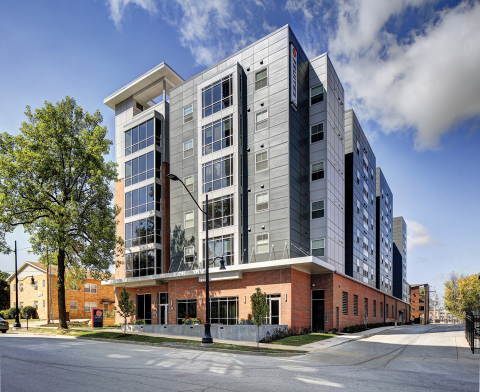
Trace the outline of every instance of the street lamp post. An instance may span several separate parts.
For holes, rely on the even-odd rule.
[[[18,278],[17,259],[17,243],[15,240],[15,273],[16,301],[16,306],[15,317],[14,328],[21,328],[21,325],[19,319],[18,299],[18,293],[19,289],[18,284]]]
[[[205,247],[205,259],[206,289],[206,317],[204,327],[204,335],[202,339],[202,344],[212,344],[213,340],[210,329],[210,306],[209,283],[209,258],[208,249],[209,245],[208,243],[209,239],[208,234],[209,234],[208,221],[209,218],[208,213],[208,193],[206,196],[205,211],[201,208],[187,187],[181,179],[177,176],[173,174],[168,174],[167,176],[170,180],[175,181],[180,181],[201,212],[205,215],[206,220],[205,227],[206,234]],[[215,263],[215,260],[219,258],[224,262],[221,265],[220,269],[225,269],[225,261],[222,257],[217,257],[213,259],[213,263]]]

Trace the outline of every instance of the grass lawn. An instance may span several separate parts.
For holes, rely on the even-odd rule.
[[[300,346],[313,343],[324,340],[329,339],[336,337],[336,335],[327,334],[321,333],[313,333],[305,335],[291,336],[272,342],[274,344],[287,345],[296,346]]]
[[[28,333],[34,333],[56,335],[60,335],[80,337],[94,338],[109,339],[121,341],[146,342],[151,343],[171,343],[197,347],[201,346],[201,341],[160,337],[156,337],[140,334],[128,334],[124,337],[122,333],[102,331],[96,331],[81,329],[72,329],[61,331],[51,328],[29,328]],[[305,351],[293,350],[286,350],[270,348],[262,348],[258,349],[255,347],[249,346],[214,343],[210,348],[217,349],[222,349],[268,353],[305,353]],[[25,330],[19,333],[28,332]]]

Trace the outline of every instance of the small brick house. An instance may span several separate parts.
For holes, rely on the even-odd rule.
[[[41,319],[47,319],[48,312],[53,315],[53,319],[58,319],[58,306],[57,273],[56,266],[50,266],[49,271],[43,264],[35,262],[25,262],[18,270],[18,295],[19,307],[26,306],[32,306],[36,308],[37,317]],[[79,285],[78,290],[74,290],[67,287],[65,291],[66,299],[66,310],[69,314],[70,319],[86,319],[91,317],[91,308],[101,308],[106,311],[110,311],[114,310],[114,302],[115,300],[113,288],[101,285],[101,281],[87,278],[84,284]],[[16,306],[16,294],[15,273],[8,278],[10,286],[10,307]]]
[[[429,309],[429,284],[414,284],[410,286],[410,295],[411,315],[412,321],[418,322],[425,325]]]

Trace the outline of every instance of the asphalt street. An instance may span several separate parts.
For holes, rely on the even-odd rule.
[[[23,336],[10,333],[0,336],[1,390],[6,391],[202,391],[208,392],[223,391],[334,391],[338,390],[359,391],[479,391],[479,355],[473,356],[466,347],[461,326],[412,326],[384,332],[378,335],[345,344],[326,350],[289,358],[221,353],[73,339]]]

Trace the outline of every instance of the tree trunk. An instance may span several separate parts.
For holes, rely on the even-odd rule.
[[[59,323],[59,328],[64,329],[68,329],[66,318],[66,312],[65,289],[65,251],[61,248],[58,253],[57,262],[58,260],[57,270],[58,276],[57,280],[58,292],[58,301]]]
[[[257,349],[259,349],[259,326],[257,323],[257,338],[256,336],[257,344]]]

